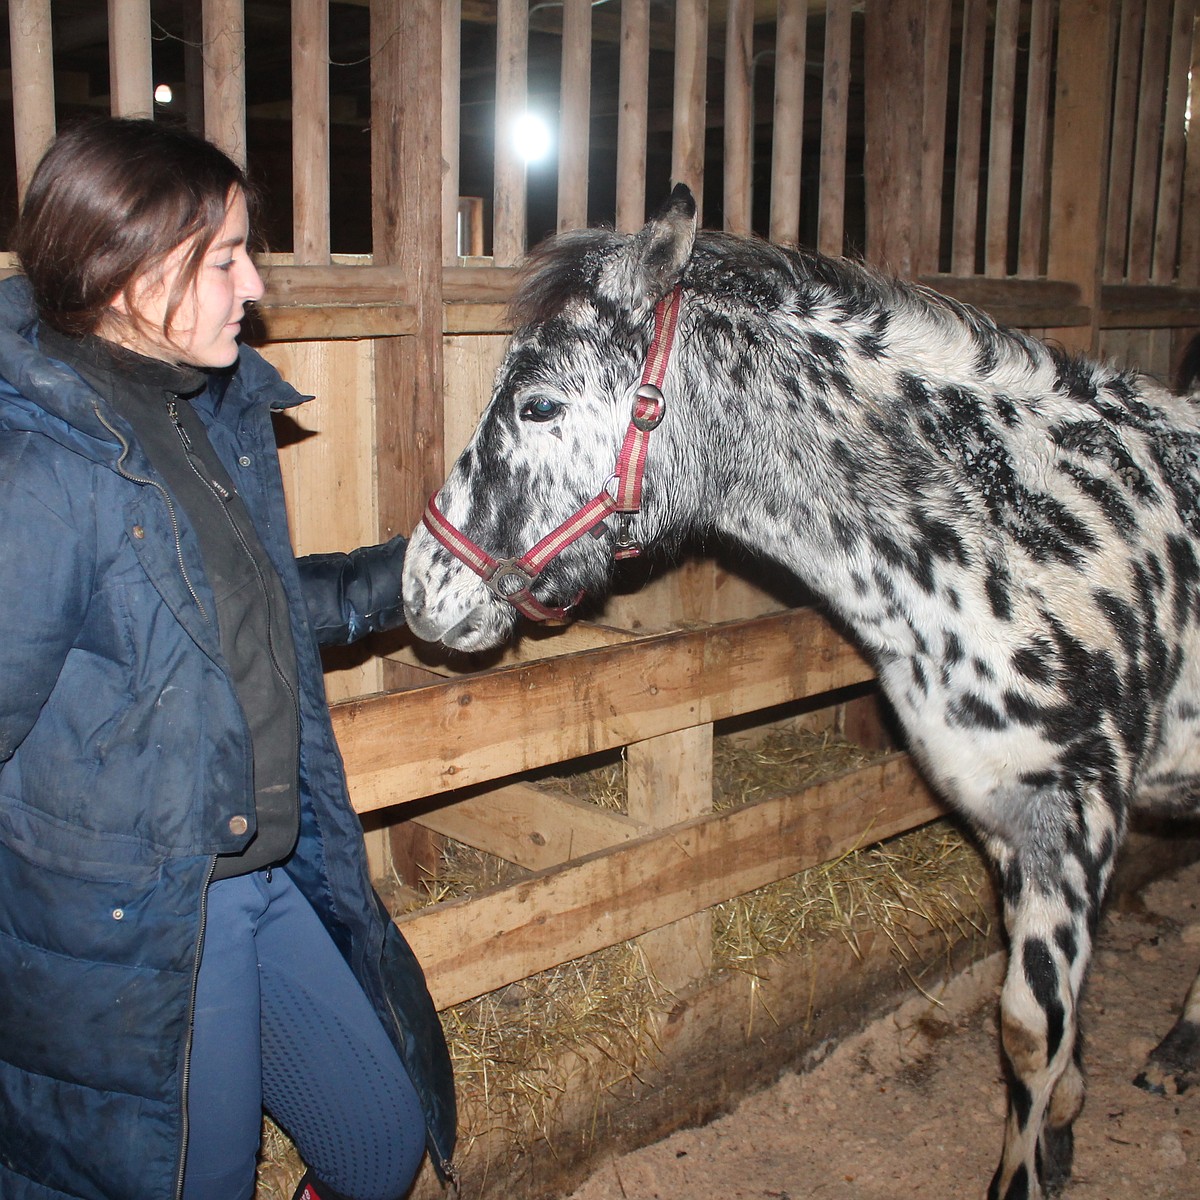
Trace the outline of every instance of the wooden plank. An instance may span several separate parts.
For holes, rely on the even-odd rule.
[[[1017,40],[1019,29],[1020,0],[997,0],[993,47],[988,173],[987,177],[984,272],[989,277],[1007,276],[1009,212],[1011,195],[1016,59]]]
[[[246,166],[245,41],[243,0],[202,0],[204,129],[205,135],[241,166]]]
[[[723,229],[736,235],[747,236],[752,232],[752,210],[754,100],[753,91],[754,59],[754,0],[729,0],[726,17],[724,96]]]
[[[1187,109],[1189,73],[1196,16],[1196,0],[1176,0],[1167,81],[1167,90],[1151,273],[1151,281],[1166,284],[1175,278],[1177,266],[1177,248],[1180,225],[1181,198],[1188,123]]]
[[[1045,208],[1047,188],[1050,83],[1052,71],[1053,11],[1051,0],[1032,0],[1030,22],[1025,121],[1022,157],[1017,269],[1018,276],[1035,278],[1043,272],[1045,249]]]
[[[1090,327],[1052,326],[1048,333],[1069,349],[1095,353],[1098,345],[1098,299],[1104,224],[1103,188],[1098,184],[1105,178],[1109,128],[1113,0],[1060,0],[1056,90],[1047,271],[1051,278],[1078,282],[1081,302],[1092,312]]]
[[[265,265],[260,267],[268,302],[277,306],[331,303],[356,304],[414,305],[417,294],[415,273],[409,268],[397,265],[363,265]]]
[[[1178,283],[1190,287],[1200,286],[1200,143],[1200,139],[1189,137],[1187,142],[1181,205],[1180,256]],[[1194,26],[1192,34],[1192,54],[1189,75],[1189,109],[1191,113],[1200,113],[1200,31]]]
[[[770,241],[794,245],[799,242],[804,118],[808,0],[779,0],[776,35],[774,96],[771,156]]]
[[[563,8],[560,120],[558,143],[558,192],[557,231],[587,227],[590,132],[591,53],[591,0],[562,0]]]
[[[821,129],[818,226],[817,241],[819,251],[840,257],[844,250],[846,178],[846,158],[851,58],[851,0],[828,0],[826,10]]]
[[[550,967],[660,927],[733,897],[939,817],[945,810],[930,794],[906,755],[888,758],[804,789],[795,795],[761,801],[727,812],[706,815],[561,867],[551,868],[517,884],[437,906],[400,919],[401,928],[423,966],[437,1008],[445,1008]]]
[[[647,833],[647,825],[629,816],[543,788],[515,782],[417,813],[409,819],[435,832],[531,870],[540,870],[607,849]]]
[[[1137,117],[1142,31],[1144,27],[1146,0],[1124,0],[1120,9],[1111,145],[1108,169],[1108,187],[1103,276],[1106,282],[1122,281],[1126,275],[1134,147]]]
[[[1166,285],[1105,284],[1102,289],[1102,323],[1108,328],[1159,328],[1193,327],[1200,324],[1200,287],[1184,288]]]
[[[927,0],[925,19],[920,193],[918,223],[919,233],[914,271],[933,272],[939,270],[940,260],[945,161],[945,147],[951,24],[950,0]]]
[[[390,338],[415,335],[420,330],[415,305],[402,303],[389,305],[352,304],[284,305],[260,304],[256,306],[252,325],[253,341],[291,341],[356,339],[369,337]]]
[[[296,264],[327,264],[330,258],[330,175],[329,0],[292,0],[292,154],[293,244]]]
[[[441,59],[441,139],[444,174],[442,185],[442,260],[445,265],[456,264],[459,251],[460,136],[461,52],[461,0],[443,0],[442,8]]]
[[[646,169],[649,93],[649,0],[623,0],[621,7],[621,45],[619,69],[616,168],[616,227],[620,232],[634,233],[645,223]]]
[[[1003,324],[1029,328],[1053,324],[1060,326],[1089,323],[1091,316],[1090,309],[1082,303],[1081,285],[1073,282],[1012,277],[995,279],[979,276],[963,277],[933,274],[920,277],[919,281],[932,289],[981,309]]]
[[[447,683],[368,699],[334,709],[334,718],[356,809],[365,811],[479,783],[806,696],[812,696],[874,678],[867,662],[814,611],[805,609],[693,631],[666,634],[625,645],[484,672]]]
[[[1160,139],[1162,130],[1167,48],[1171,0],[1148,0],[1138,96],[1138,112],[1132,176],[1132,192],[1130,209],[1128,266],[1126,277],[1129,283],[1145,283],[1151,279],[1155,208],[1158,195],[1158,168],[1161,156]]]
[[[963,13],[960,78],[958,105],[951,249],[951,273],[961,276],[976,274],[976,249],[979,215],[979,181],[981,158],[984,65],[987,33],[987,0],[966,0]]]
[[[528,0],[497,0],[497,15],[495,161],[493,231],[493,257],[497,266],[510,266],[523,257],[526,247],[527,202],[525,165],[518,154],[513,135],[514,122],[526,111],[528,64]]]
[[[50,0],[8,0],[10,55],[16,160],[17,197],[21,200],[38,163],[56,134],[52,34]]]
[[[110,105],[113,116],[148,117],[153,115],[153,93],[151,39],[151,13],[149,0],[108,0],[110,84]]]
[[[444,371],[443,433],[444,469],[447,473],[470,438],[491,396],[493,379],[505,349],[505,338],[494,335],[454,336],[445,338],[443,347]]]
[[[631,745],[625,750],[629,816],[659,830],[713,812],[713,728],[710,724],[685,729]],[[641,945],[653,977],[675,993],[706,977],[712,969],[712,912],[700,911],[653,929],[642,936]]]
[[[507,306],[502,304],[478,304],[448,303],[443,308],[443,331],[449,334],[483,334],[510,333],[512,329]]]
[[[703,183],[705,154],[708,11],[708,0],[677,0],[675,7],[676,34],[674,72],[671,180],[688,184],[696,198],[698,223],[703,225]]]
[[[511,299],[518,277],[518,268],[511,266],[472,266],[448,267],[444,269],[442,294],[445,300],[451,302],[494,303],[506,303]]]
[[[865,40],[864,79],[866,106],[865,148],[867,257],[871,262],[905,278],[914,274],[922,251],[923,234],[920,227],[922,171],[911,167],[924,159],[923,87],[913,87],[914,78],[924,81],[925,25],[926,0],[894,0],[886,5],[868,5],[865,15]]]

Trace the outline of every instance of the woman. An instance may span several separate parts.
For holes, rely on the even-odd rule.
[[[405,541],[298,560],[292,555],[270,414],[303,400],[257,353],[239,344],[240,322],[263,288],[250,256],[247,182],[235,164],[206,141],[141,120],[105,119],[62,134],[29,183],[17,237],[21,274],[0,284],[0,663],[0,1195],[6,1199],[233,1200],[251,1197],[263,1106],[292,1136],[310,1169],[296,1195],[311,1200],[394,1200],[408,1189],[426,1146],[446,1178],[454,1141],[454,1096],[446,1047],[418,965],[371,888],[324,697],[317,643],[344,642],[403,621],[398,589]]]

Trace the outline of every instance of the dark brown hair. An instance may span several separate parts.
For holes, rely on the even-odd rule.
[[[250,204],[252,197],[244,172],[221,150],[198,136],[145,119],[105,118],[85,122],[63,132],[42,158],[27,189],[17,229],[16,250],[19,265],[29,279],[40,318],[63,334],[75,337],[98,332],[102,323],[112,315],[111,302],[122,295],[135,324],[139,321],[132,292],[134,284],[184,243],[192,243],[167,302],[161,335],[167,333],[174,314],[194,281],[204,256],[224,221],[232,195],[241,189]]]

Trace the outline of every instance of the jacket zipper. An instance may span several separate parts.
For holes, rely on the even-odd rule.
[[[179,523],[177,513],[169,492],[154,479],[138,476],[125,469],[125,462],[131,450],[131,446],[117,429],[106,419],[98,405],[93,404],[93,410],[99,421],[117,440],[121,448],[121,453],[116,466],[117,471],[122,477],[138,484],[153,487],[162,495],[170,517],[174,538],[177,562],[185,585],[205,622],[211,624],[207,611],[188,575],[182,549]]]
[[[286,674],[281,667],[276,653],[272,613],[265,579],[257,561],[240,529],[226,506],[233,495],[216,480],[211,478],[197,465],[191,440],[179,417],[177,403],[172,400],[167,403],[168,414],[181,440],[189,467],[221,503],[221,508],[237,540],[255,572],[266,609],[267,631],[267,648],[273,668],[292,700],[297,752],[298,756],[300,743],[300,714],[299,699]],[[297,813],[299,806],[299,799],[297,794]]]
[[[182,1200],[190,1129],[188,1110],[188,1094],[198,980],[206,931],[208,892],[217,864],[217,855],[212,855],[201,894],[199,922],[194,956],[187,1017],[187,1032],[183,1064],[181,1069],[180,1100],[181,1141],[174,1196],[176,1200]]]

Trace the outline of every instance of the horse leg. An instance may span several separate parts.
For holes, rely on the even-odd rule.
[[[1200,1081],[1200,975],[1198,975],[1187,996],[1182,1013],[1172,1029],[1149,1055],[1144,1069],[1134,1081],[1136,1085],[1150,1092],[1162,1095],[1182,1093],[1190,1086]]]
[[[1110,876],[1115,838],[1082,836],[1052,850],[1043,842],[1033,851],[998,856],[1009,945],[1009,962],[1000,1002],[1001,1041],[1009,1070],[1009,1107],[1002,1158],[988,1191],[989,1200],[1038,1200],[1057,1191],[1070,1177],[1073,1147],[1072,1125],[1083,1105],[1085,1090],[1078,1043],[1078,999],[1091,955],[1095,921]]]

